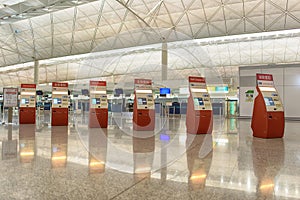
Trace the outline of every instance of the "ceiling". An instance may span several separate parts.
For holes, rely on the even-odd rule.
[[[202,51],[210,58],[208,63],[197,61],[192,61],[194,66],[200,63],[208,67],[215,67],[221,76],[228,77],[236,75],[237,66],[277,63],[292,63],[299,62],[299,32],[288,35],[282,35],[274,31],[298,29],[300,25],[300,1],[292,0],[180,0],[106,0],[91,1],[85,0],[64,1],[48,0],[0,0],[0,66],[4,68],[0,72],[0,80],[4,86],[32,80],[33,70],[33,60],[45,60],[74,55],[86,54],[92,52],[101,52],[105,54],[119,48],[121,52],[116,57],[122,57],[122,62],[115,63],[114,71],[107,74],[126,72],[125,67],[133,64],[126,63],[125,48],[150,45],[165,42],[169,43],[177,41],[177,45],[169,45],[169,52],[175,51],[180,53],[180,48],[190,41],[194,44],[190,47],[183,47],[197,56],[197,52]],[[40,83],[49,82],[53,80],[70,80],[76,78],[79,68],[82,58],[74,62],[74,59],[52,62],[52,64],[41,64],[40,77]],[[169,55],[170,69],[181,69],[190,68],[185,63],[174,59]],[[142,54],[148,61],[161,54],[157,52],[146,51]],[[270,37],[264,36],[252,37],[252,33],[262,33],[271,31]],[[141,55],[134,51],[130,51],[133,57],[141,59]],[[146,64],[137,62],[135,66]],[[240,37],[236,37],[242,34],[251,34]],[[221,37],[229,36],[227,40]],[[21,65],[15,64],[26,63]]]

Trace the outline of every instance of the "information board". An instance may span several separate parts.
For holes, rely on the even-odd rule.
[[[17,107],[18,105],[18,88],[3,88],[3,95],[4,107]]]

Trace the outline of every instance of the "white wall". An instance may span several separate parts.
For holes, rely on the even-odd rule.
[[[252,89],[256,91],[256,86],[255,80],[256,73],[263,73],[272,74],[276,88],[284,105],[285,111],[285,116],[288,118],[300,118],[300,65],[282,65],[284,66],[276,67],[265,66],[255,67],[239,67],[240,79],[240,117],[251,117],[252,115],[253,103],[245,102],[245,92]],[[246,81],[250,79],[252,81]]]

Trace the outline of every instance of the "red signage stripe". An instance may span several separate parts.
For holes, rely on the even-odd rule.
[[[135,84],[146,85],[152,85],[152,80],[150,79],[135,79],[134,82]]]
[[[256,78],[257,80],[268,81],[273,81],[273,77],[272,74],[256,74]]]
[[[52,82],[52,87],[68,87],[68,83],[54,82]]]
[[[21,88],[36,88],[36,84],[21,84]]]
[[[190,76],[189,77],[189,82],[205,83],[206,83],[206,79],[204,77]]]
[[[90,86],[106,86],[106,81],[90,81]]]

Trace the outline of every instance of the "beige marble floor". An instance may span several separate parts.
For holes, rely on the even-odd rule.
[[[286,122],[285,136],[281,139],[265,139],[253,138],[249,119],[224,119],[217,117],[214,121],[214,131],[212,135],[190,135],[185,132],[185,118],[158,119],[156,131],[150,132],[140,132],[132,131],[132,125],[130,120],[116,117],[107,129],[88,129],[85,117],[78,117],[67,127],[51,127],[46,123],[39,123],[35,126],[29,125],[0,125],[0,147],[2,152],[0,162],[0,199],[126,199],[256,199],[300,199],[300,122]]]

